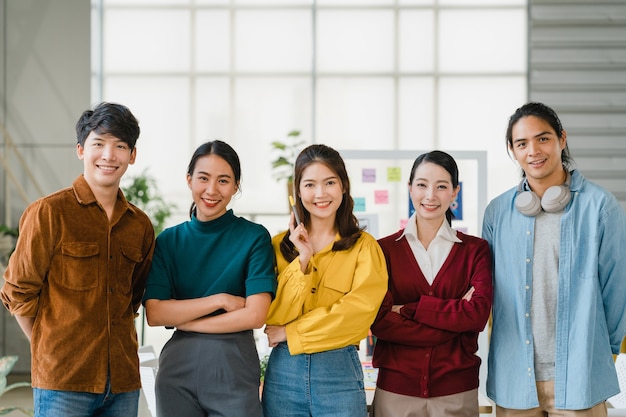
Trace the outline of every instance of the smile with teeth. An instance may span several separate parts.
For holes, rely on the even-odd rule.
[[[213,206],[218,204],[220,200],[215,200],[203,198],[202,200],[208,205]]]
[[[323,208],[329,207],[328,206],[332,203],[329,201],[325,201],[327,202],[320,202],[314,203],[316,207]]]
[[[113,166],[108,166],[98,165],[98,168],[104,171],[109,171],[111,172],[117,169],[117,167]]]

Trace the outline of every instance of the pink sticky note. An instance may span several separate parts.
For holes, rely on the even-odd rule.
[[[388,190],[378,190],[374,191],[375,200],[375,204],[388,204],[389,202],[389,197]]]

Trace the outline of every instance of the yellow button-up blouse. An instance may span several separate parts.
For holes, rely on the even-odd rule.
[[[277,259],[278,274],[278,288],[276,297],[271,305],[267,320],[267,325],[286,325],[287,343],[291,354],[312,353],[320,352],[358,344],[367,334],[387,290],[388,275],[384,255],[376,240],[369,233],[363,232],[353,247],[342,251],[332,251],[332,243],[311,257],[306,274],[301,271],[300,262],[297,257],[290,264],[282,255],[278,246],[287,232],[283,232],[272,239]]]

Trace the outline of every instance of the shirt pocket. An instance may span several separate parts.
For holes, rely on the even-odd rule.
[[[121,254],[119,258],[118,273],[118,282],[123,286],[122,290],[126,292],[130,292],[132,285],[132,279],[135,268],[139,263],[143,261],[143,255],[140,248],[129,246],[123,246],[120,248]]]
[[[62,244],[63,271],[62,282],[63,287],[71,290],[84,291],[96,288],[98,285],[98,263],[100,250],[98,243],[79,242],[74,243],[66,243]]]

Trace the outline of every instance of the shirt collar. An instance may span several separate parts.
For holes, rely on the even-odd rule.
[[[451,227],[451,226],[446,219],[442,224],[437,233],[436,238],[438,237],[455,243],[462,243],[462,241],[458,238],[456,230]],[[405,228],[402,234],[395,240],[399,240],[408,235],[412,236],[414,240],[417,240],[417,234],[416,213],[414,212],[412,216],[408,220]]]

